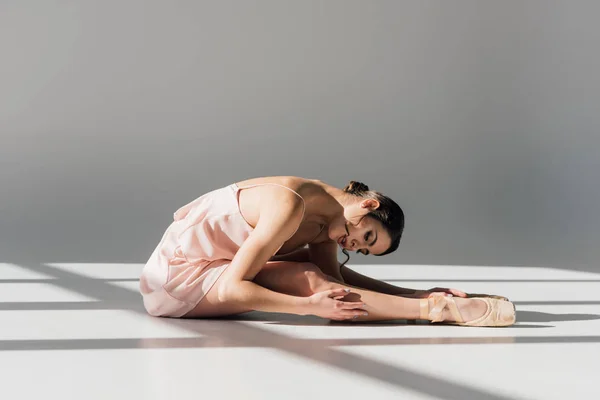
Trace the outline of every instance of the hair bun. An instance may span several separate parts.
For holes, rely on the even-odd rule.
[[[365,184],[357,181],[350,181],[348,185],[344,188],[344,191],[350,193],[350,194],[359,195],[363,194],[365,192],[369,191],[369,187]]]

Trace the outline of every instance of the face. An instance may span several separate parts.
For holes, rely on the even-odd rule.
[[[391,239],[387,231],[378,220],[367,215],[369,211],[378,208],[379,204],[376,200],[366,199],[345,207],[343,215],[339,217],[330,225],[329,234],[330,239],[336,241],[341,248],[345,248],[348,251],[359,252],[366,255],[373,254],[380,254],[387,250],[391,244]]]

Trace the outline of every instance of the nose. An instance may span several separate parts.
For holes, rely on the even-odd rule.
[[[354,251],[358,250],[358,247],[359,245],[356,239],[352,239],[351,244],[351,250]],[[365,246],[366,245],[366,241],[364,241]]]

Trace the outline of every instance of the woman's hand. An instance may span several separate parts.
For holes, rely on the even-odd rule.
[[[350,289],[339,288],[316,293],[307,298],[308,302],[306,309],[306,314],[314,315],[336,321],[351,320],[368,314],[363,308],[366,304],[362,302],[349,302],[339,300],[350,293]]]
[[[457,289],[436,287],[428,290],[417,290],[412,297],[419,298],[425,298],[441,293],[449,296],[450,295],[465,298],[469,296],[464,292]]]
[[[434,295],[442,294],[448,296],[454,296],[466,298],[483,297],[488,297],[508,301],[510,300],[504,296],[485,294],[466,293],[457,289],[436,287],[428,290],[416,290],[413,294],[407,295],[403,295],[404,297],[417,298],[426,298],[430,297]]]

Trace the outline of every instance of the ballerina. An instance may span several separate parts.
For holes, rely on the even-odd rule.
[[[255,310],[317,316],[337,321],[414,320],[420,319],[471,326],[506,326],[515,323],[515,309],[513,303],[501,296],[467,294],[457,289],[445,288],[418,290],[397,287],[355,272],[346,266],[350,251],[381,257],[398,249],[404,228],[404,214],[399,205],[389,198],[359,182],[351,181],[343,190],[319,180],[290,176],[271,176],[245,180],[207,192],[176,211],[170,224],[145,265],[140,278],[140,290],[146,310],[150,315],[177,318],[198,318],[234,315]],[[348,258],[343,264],[337,261],[338,246]]]

